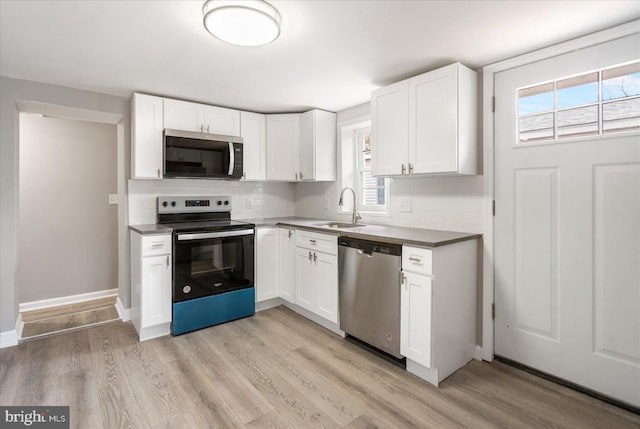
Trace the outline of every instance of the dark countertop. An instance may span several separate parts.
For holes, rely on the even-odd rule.
[[[351,228],[335,228],[322,225],[331,222],[330,220],[295,217],[282,217],[280,218],[267,218],[241,219],[244,221],[254,223],[256,227],[285,226],[352,238],[397,244],[402,244],[432,247],[442,246],[462,241],[480,238],[481,234],[459,232],[417,228],[402,227],[385,225],[364,224],[360,226]],[[144,235],[171,234],[172,228],[163,225],[151,224],[144,225],[129,225],[130,229]]]
[[[366,224],[362,226],[350,228],[335,228],[321,225],[332,221],[324,219],[313,219],[297,217],[284,217],[282,218],[269,218],[243,219],[246,221],[254,223],[256,227],[277,226],[287,226],[325,233],[332,233],[339,236],[398,244],[404,244],[431,247],[436,247],[451,244],[462,241],[480,238],[481,234],[428,229]]]
[[[144,224],[142,225],[129,225],[129,229],[143,235],[150,235],[171,234],[173,229],[169,227],[163,225],[153,224]]]

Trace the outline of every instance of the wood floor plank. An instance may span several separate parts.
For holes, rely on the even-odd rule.
[[[293,385],[271,369],[269,364],[264,361],[264,357],[255,355],[246,343],[254,341],[253,337],[249,336],[232,324],[218,325],[215,330],[209,331],[217,335],[210,335],[206,337],[227,354],[228,360],[238,367],[267,400],[295,427],[326,428],[336,427],[337,423],[329,418],[326,414],[299,390]],[[242,341],[236,341],[239,337]]]
[[[640,416],[497,362],[491,363],[473,361],[447,379],[437,388],[283,307],[276,307],[247,318],[176,337],[169,336],[140,343],[131,323],[118,322],[24,343],[12,348],[0,350],[0,402],[4,405],[70,405],[72,428],[294,428],[318,427],[359,429],[366,428],[558,428],[613,429],[640,428]]]

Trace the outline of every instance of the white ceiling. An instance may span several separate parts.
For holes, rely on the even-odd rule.
[[[368,101],[372,89],[457,61],[474,68],[640,18],[640,1],[310,1],[276,0],[270,1],[282,14],[282,34],[274,43],[261,47],[236,47],[213,38],[202,27],[201,1],[0,1],[0,75],[125,96],[136,91],[267,113],[318,108],[337,111]]]

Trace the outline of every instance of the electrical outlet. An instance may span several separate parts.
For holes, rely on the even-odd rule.
[[[108,197],[108,201],[110,205],[117,205],[118,203],[118,194],[109,194]]]
[[[409,213],[412,211],[411,204],[411,199],[409,198],[402,198],[400,201],[400,207],[399,211],[403,213]]]

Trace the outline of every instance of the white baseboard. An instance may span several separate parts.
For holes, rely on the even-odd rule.
[[[476,346],[474,357],[475,360],[482,361],[483,359],[483,349],[481,346],[477,345]]]
[[[125,309],[123,304],[118,295],[115,306],[119,316],[123,322],[126,322],[131,320],[131,310],[132,309],[128,308]]]
[[[0,332],[0,348],[3,348],[10,347],[18,345],[18,334],[16,330],[12,330],[10,331]]]
[[[19,304],[19,312],[29,311],[39,309],[82,302],[102,298],[118,295],[118,288],[106,290],[62,297],[54,298],[24,303]]]
[[[272,299],[266,300],[264,301],[256,302],[255,307],[256,312],[262,311],[265,310],[282,305],[284,301],[280,298],[274,298]]]
[[[17,338],[20,339],[22,338],[22,334],[24,326],[24,321],[23,321],[21,313],[18,313],[15,324],[15,329],[17,334]]]

